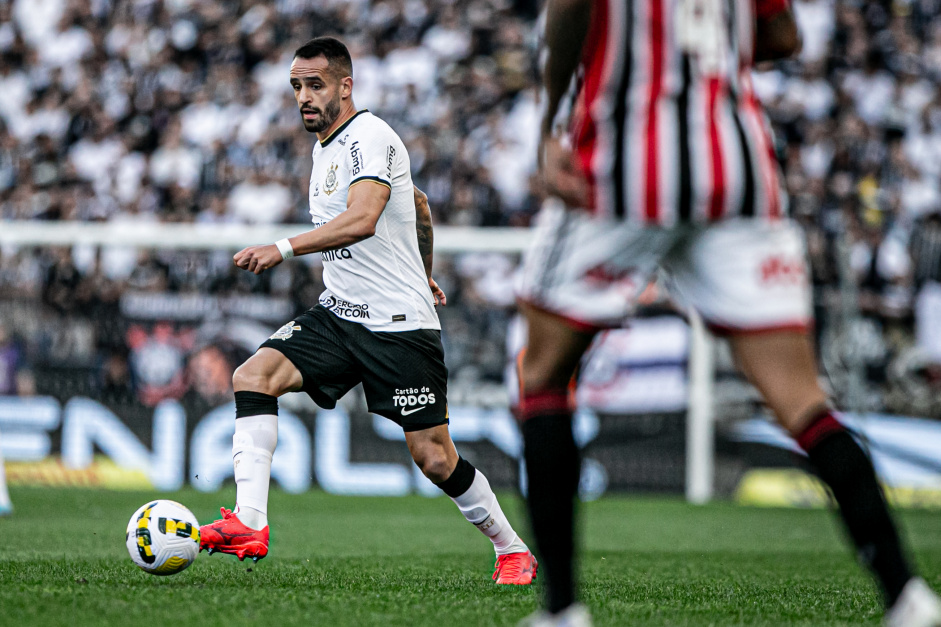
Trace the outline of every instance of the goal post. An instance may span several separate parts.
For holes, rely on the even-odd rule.
[[[714,412],[715,342],[700,316],[694,311],[689,311],[690,332],[689,337],[688,402],[686,426],[686,465],[685,494],[688,502],[702,504],[712,500],[715,475],[715,416]]]
[[[274,224],[256,225],[236,224],[117,222],[64,222],[0,221],[0,251],[5,254],[31,248],[62,247],[136,249],[158,251],[235,251],[244,247],[292,236],[309,228],[303,224]],[[691,311],[688,317],[686,384],[688,398],[685,411],[685,453],[682,445],[676,450],[685,464],[685,498],[692,503],[706,503],[713,497],[715,480],[715,414],[714,410],[715,342],[698,315]],[[523,252],[531,240],[532,231],[525,228],[485,228],[441,226],[435,228],[435,254],[447,255],[479,253],[517,256]]]

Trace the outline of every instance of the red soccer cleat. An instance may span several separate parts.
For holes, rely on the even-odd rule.
[[[495,571],[492,578],[497,584],[520,585],[530,585],[537,575],[538,564],[534,555],[529,551],[498,556],[495,565]]]
[[[267,526],[260,530],[253,530],[242,523],[233,512],[225,508],[220,508],[223,518],[207,525],[200,527],[200,551],[207,550],[210,555],[215,552],[230,554],[237,556],[240,561],[247,557],[251,558],[256,562],[267,555],[269,540],[269,527]]]

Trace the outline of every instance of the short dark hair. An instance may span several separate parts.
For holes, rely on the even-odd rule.
[[[296,50],[294,58],[311,59],[321,56],[326,58],[330,70],[341,77],[353,76],[352,60],[349,52],[345,44],[333,37],[324,36],[311,39]]]

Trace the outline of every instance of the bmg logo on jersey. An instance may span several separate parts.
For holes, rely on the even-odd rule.
[[[419,388],[414,388],[396,389],[393,398],[394,407],[400,407],[403,416],[420,411],[436,403],[435,394],[430,392],[428,387],[423,387]]]
[[[358,144],[358,141],[354,141],[350,148],[350,154],[352,161],[352,176],[356,176],[362,169],[362,160],[361,151]]]
[[[387,173],[387,177],[391,181],[392,177],[393,165],[394,159],[396,152],[393,146],[387,146],[387,157],[386,161]]]

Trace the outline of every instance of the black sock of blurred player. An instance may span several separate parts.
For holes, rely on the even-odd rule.
[[[557,613],[575,602],[574,563],[574,541],[575,500],[580,472],[580,457],[572,432],[572,414],[568,400],[568,390],[562,389],[523,394],[520,410],[521,428],[523,436],[528,488],[527,505],[546,589],[548,612]]]
[[[820,412],[798,438],[798,443],[805,451],[820,477],[830,488],[839,507],[844,524],[856,547],[859,558],[873,572],[881,586],[888,607],[893,605],[912,574],[902,550],[897,532],[890,515],[870,459],[851,435],[832,415],[829,410]]]

